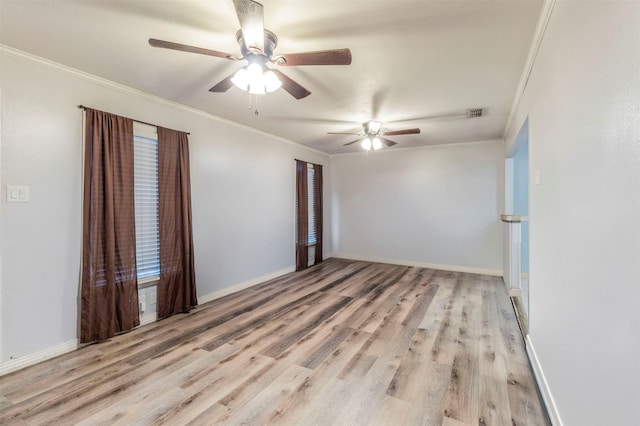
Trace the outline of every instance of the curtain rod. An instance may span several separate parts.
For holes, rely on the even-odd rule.
[[[318,164],[310,162],[303,160],[299,160],[301,159],[294,158],[294,161],[299,161],[314,165],[320,166],[324,166],[322,164]]]
[[[159,127],[157,125],[139,120],[133,119],[130,120],[143,124],[155,127]],[[86,111],[87,108],[94,109],[83,105],[78,105],[78,108]],[[190,135],[190,133],[188,132],[184,132],[188,135]],[[161,125],[160,127],[162,127]]]

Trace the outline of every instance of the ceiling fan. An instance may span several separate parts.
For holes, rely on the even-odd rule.
[[[274,91],[281,87],[298,100],[312,94],[308,90],[278,70],[269,66],[273,64],[281,66],[324,65],[349,65],[352,59],[350,49],[341,49],[274,55],[274,51],[278,42],[277,35],[263,27],[263,5],[253,0],[233,0],[234,5],[241,29],[236,32],[236,39],[240,46],[241,55],[237,55],[178,43],[150,38],[148,41],[151,46],[223,58],[230,60],[247,60],[247,65],[225,78],[208,91],[215,92],[225,92],[233,85],[253,94],[263,94]]]
[[[383,144],[389,147],[396,145],[397,143],[384,137],[385,136],[393,136],[413,134],[420,134],[420,128],[414,128],[392,131],[381,133],[382,123],[374,120],[370,120],[362,124],[364,133],[343,132],[328,132],[328,134],[342,134],[359,135],[361,137],[342,146],[348,146],[360,141],[362,148],[366,150],[377,150],[381,148]]]

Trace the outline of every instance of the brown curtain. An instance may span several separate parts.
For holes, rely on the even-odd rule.
[[[305,269],[308,265],[308,210],[307,163],[296,159],[296,232],[296,270]]]
[[[314,211],[316,239],[315,250],[314,264],[322,263],[323,257],[323,193],[322,195],[323,187],[322,165],[314,164],[314,183],[313,181],[314,189],[314,194],[315,198],[314,203]]]
[[[186,133],[158,127],[159,220],[160,248],[160,276],[157,292],[157,299],[158,318],[164,318],[178,313],[189,312],[191,308],[197,305],[193,249],[188,136]]]
[[[83,218],[83,237],[80,342],[88,342],[107,339],[119,332],[131,329],[139,325],[135,240],[133,123],[130,119],[91,109],[86,109],[86,119]]]

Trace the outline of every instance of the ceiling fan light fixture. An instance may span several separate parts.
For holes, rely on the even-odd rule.
[[[233,4],[240,27],[235,37],[240,49],[240,55],[153,38],[148,38],[148,43],[153,47],[211,56],[233,61],[246,60],[249,65],[244,67],[242,71],[238,71],[226,77],[208,90],[214,93],[220,93],[228,91],[234,85],[242,90],[252,93],[261,94],[277,90],[281,87],[290,95],[297,99],[302,99],[312,94],[310,91],[278,70],[272,70],[275,75],[270,74],[268,64],[292,66],[325,65],[350,65],[352,60],[351,51],[347,48],[291,53],[284,55],[273,55],[278,43],[278,36],[264,27],[264,9],[262,4],[255,0],[233,0]],[[260,72],[258,76],[252,78],[245,75],[253,62],[260,66]]]
[[[381,128],[382,124],[382,123],[378,121],[371,120],[367,122],[365,126],[365,130],[367,134],[378,134]]]
[[[376,138],[373,138],[371,143],[373,150],[378,150],[382,148],[382,144],[379,138],[375,137]]]
[[[272,92],[278,89],[282,86],[282,82],[278,78],[276,74],[271,70],[266,70],[263,75],[265,91],[268,93]]]
[[[361,123],[365,134],[360,133],[360,134],[365,139],[358,138],[342,145],[345,146],[350,146],[359,142],[362,148],[367,151],[373,151],[378,150],[384,147],[391,147],[398,144],[392,140],[387,139],[387,136],[394,136],[420,134],[420,128],[412,128],[390,131],[381,132],[382,126],[382,122],[371,120],[370,121]],[[329,134],[359,134],[359,133],[347,132],[329,132]]]
[[[250,63],[246,70],[249,83],[249,93],[258,95],[261,94],[265,94],[264,79],[263,74],[263,70],[262,66],[257,63]]]
[[[265,71],[261,65],[257,63],[252,63],[247,66],[242,68],[235,73],[231,80],[234,85],[244,91],[247,91],[252,94],[260,95],[272,92],[278,89],[282,86],[282,83],[273,71],[268,69]]]
[[[257,63],[254,62],[249,64],[246,68],[247,74],[250,82],[258,82],[258,80],[262,78],[263,73],[263,69],[261,65]]]
[[[361,143],[361,147],[366,150],[371,150],[372,146],[372,142],[370,138],[366,137],[368,138],[364,138]]]
[[[235,86],[244,91],[247,91],[249,86],[249,77],[247,71],[247,69],[243,67],[235,73],[235,75],[230,79]]]

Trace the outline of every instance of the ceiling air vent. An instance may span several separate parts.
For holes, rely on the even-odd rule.
[[[482,117],[483,115],[483,109],[481,108],[476,108],[474,109],[468,109],[467,112],[467,118],[473,118]]]

